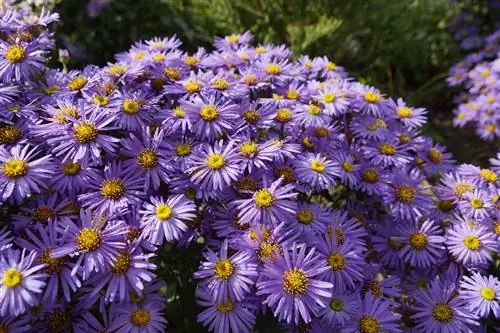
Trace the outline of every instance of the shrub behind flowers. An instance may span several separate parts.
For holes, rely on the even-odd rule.
[[[250,32],[215,39],[213,52],[201,48],[192,55],[179,50],[182,43],[175,36],[138,42],[105,67],[88,66],[80,71],[65,72],[45,66],[52,41],[45,27],[58,17],[47,14],[36,19],[30,13],[6,12],[2,18],[0,52],[0,192],[6,223],[0,234],[0,326],[4,331],[109,332],[160,332],[183,323],[167,322],[163,312],[166,302],[163,271],[172,263],[160,260],[164,253],[202,243],[203,258],[192,278],[199,282],[195,292],[200,311],[197,321],[213,332],[249,332],[264,313],[272,314],[284,331],[341,332],[463,332],[492,329],[500,310],[500,282],[488,272],[498,250],[498,181],[496,171],[468,165],[457,166],[444,148],[418,133],[426,121],[426,110],[409,106],[401,99],[395,100],[349,77],[344,69],[327,58],[300,56],[296,62],[285,45],[253,44]]]

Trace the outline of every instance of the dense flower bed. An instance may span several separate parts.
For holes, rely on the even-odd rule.
[[[454,112],[454,126],[461,128],[470,123],[474,128],[478,136],[485,140],[494,140],[500,136],[500,100],[499,96],[500,88],[500,57],[500,29],[485,37],[479,34],[477,19],[471,13],[464,13],[456,19],[452,27],[455,37],[460,43],[461,47],[470,52],[463,60],[451,68],[447,81],[450,86],[462,86],[467,90],[457,96],[455,100],[458,105]]]
[[[53,44],[47,27],[58,15],[8,11],[2,14],[0,52],[0,197],[6,218],[0,237],[0,329],[9,332],[37,331],[64,332],[160,332],[169,328],[163,312],[166,303],[158,253],[171,246],[186,247],[195,242],[204,244],[203,260],[193,277],[199,282],[196,295],[200,310],[198,321],[212,332],[249,332],[259,316],[269,311],[283,326],[283,331],[341,332],[466,332],[493,329],[492,319],[499,316],[500,281],[488,272],[497,250],[500,232],[497,171],[468,165],[457,166],[443,147],[418,133],[426,121],[426,110],[409,106],[401,99],[395,100],[349,77],[343,68],[328,59],[300,56],[296,62],[285,45],[252,44],[250,32],[215,39],[213,53],[200,48],[194,55],[183,52],[176,36],[138,42],[103,69],[93,66],[67,72],[46,67],[46,61]]]

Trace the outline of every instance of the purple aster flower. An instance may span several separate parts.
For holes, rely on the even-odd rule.
[[[43,57],[45,52],[42,48],[44,46],[36,41],[27,44],[23,43],[15,43],[11,44],[1,41],[0,44],[0,77],[4,83],[12,80],[21,81],[21,79],[26,79],[33,72],[37,70],[40,71],[44,66],[45,58]]]
[[[275,262],[265,264],[262,272],[263,280],[257,283],[257,295],[263,295],[265,298],[263,303],[272,309],[274,314],[279,320],[289,323],[293,322],[297,325],[301,319],[307,323],[311,321],[313,316],[317,316],[322,308],[327,306],[328,299],[332,296],[331,291],[333,284],[319,279],[320,275],[325,272],[328,268],[317,254],[315,254],[315,248],[307,250],[305,244],[294,244],[289,248],[285,249],[283,255],[278,258]]]
[[[420,128],[425,124],[427,120],[427,115],[426,117],[427,111],[423,108],[412,108],[407,106],[407,104],[400,97],[395,104],[390,106],[394,111],[393,117],[401,122],[405,127],[414,128]]]
[[[297,194],[292,192],[295,185],[291,184],[280,186],[284,178],[280,178],[273,182],[270,187],[264,187],[254,192],[251,198],[242,200],[237,200],[235,203],[238,210],[241,223],[246,223],[252,225],[257,223],[270,224],[276,227],[280,222],[287,221],[291,221],[296,213],[297,204],[294,200]]]
[[[353,105],[355,109],[365,114],[372,115],[377,117],[381,117],[385,114],[389,112],[390,106],[384,96],[376,89],[372,87],[365,86],[361,84],[358,84],[351,89],[357,92],[353,100]]]
[[[78,161],[73,162],[71,161],[64,162],[60,161],[55,162],[55,172],[50,180],[51,186],[53,189],[61,193],[67,193],[72,197],[83,192],[88,186],[90,179],[96,178],[96,170],[90,167],[86,164]]]
[[[313,127],[318,127],[328,125],[331,121],[331,116],[326,113],[322,108],[314,104],[305,105],[307,104],[302,104],[293,110],[296,117],[297,123],[303,126],[308,127],[312,126]]]
[[[484,227],[480,225],[472,225],[469,223],[461,223],[453,226],[452,228],[448,229],[447,238],[445,243],[450,253],[455,257],[457,261],[465,265],[476,265],[489,262],[492,260],[492,253],[498,250],[498,245],[495,239],[495,236]]]
[[[156,269],[156,265],[148,261],[156,254],[152,253],[146,254],[141,252],[139,244],[141,240],[133,242],[126,250],[121,250],[112,263],[107,271],[101,272],[92,276],[87,282],[95,288],[93,293],[103,292],[105,302],[112,302],[116,300],[120,302],[128,301],[130,298],[130,293],[133,289],[140,297],[144,288],[144,284],[150,282],[154,279],[155,275],[152,271]]]
[[[467,276],[463,276],[463,280],[460,284],[459,298],[462,299],[470,311],[477,314],[481,317],[487,317],[492,312],[496,318],[500,317],[500,281],[495,277],[490,274],[487,278],[476,272],[471,277]]]
[[[471,193],[465,193],[462,200],[458,201],[458,208],[462,215],[469,218],[476,219],[482,219],[488,216],[488,212],[492,209],[493,204],[487,192],[479,190],[475,190]]]
[[[156,98],[141,91],[131,92],[125,90],[117,93],[115,102],[109,104],[108,108],[114,115],[115,123],[121,128],[127,130],[138,130],[145,127],[151,123],[153,119],[153,114],[155,110],[155,106]]]
[[[326,156],[319,154],[308,153],[297,156],[294,162],[294,167],[298,180],[312,187],[313,189],[318,190],[328,189],[336,185],[335,177],[339,177],[340,169],[338,165]]]
[[[206,261],[201,264],[198,271],[194,273],[194,278],[199,279],[204,279],[201,284],[211,295],[212,300],[218,302],[225,302],[229,299],[235,301],[239,301],[243,299],[246,293],[249,293],[252,286],[257,275],[257,265],[251,262],[252,257],[248,251],[239,251],[228,257],[228,242],[226,238],[221,245],[219,256],[209,248],[203,255]]]
[[[168,321],[164,318],[163,307],[157,305],[159,303],[150,303],[146,302],[139,305],[135,303],[116,304],[112,309],[113,313],[113,319],[110,325],[109,329],[111,332],[116,331],[143,333],[154,332],[163,332]]]
[[[348,322],[352,320],[359,311],[359,306],[358,295],[356,292],[352,293],[338,293],[334,292],[329,302],[329,306],[325,307],[320,313],[322,321],[333,327],[338,328],[345,326]]]
[[[272,140],[267,141],[262,143],[258,143],[252,140],[248,140],[242,142],[238,144],[238,147],[240,158],[243,162],[246,170],[250,173],[252,173],[253,168],[262,168],[267,169],[270,162],[272,162],[274,158],[276,153],[279,149],[278,145]]]
[[[437,280],[432,282],[429,288],[425,290],[420,290],[418,297],[415,299],[417,303],[411,308],[416,312],[411,317],[416,323],[415,328],[429,333],[454,332],[468,332],[472,325],[478,325],[476,315],[467,310],[462,301],[453,296],[455,290],[454,285]]]
[[[58,136],[47,139],[48,144],[52,146],[52,150],[56,156],[62,156],[64,161],[72,160],[73,162],[82,161],[82,163],[86,163],[90,161],[99,162],[101,158],[102,151],[113,154],[117,143],[121,140],[103,133],[110,129],[109,124],[115,119],[108,114],[109,113],[92,111],[88,113],[84,111],[85,107],[81,102],[80,106],[80,117],[71,119],[71,126]]]
[[[119,255],[119,251],[124,249],[126,245],[124,241],[127,230],[123,222],[119,220],[113,220],[109,217],[102,217],[98,219],[89,211],[84,211],[83,208],[80,212],[80,219],[78,225],[73,223],[63,226],[59,226],[62,237],[60,246],[52,250],[52,257],[57,258],[62,258],[68,255],[77,256],[77,260],[72,270],[71,274],[76,275],[82,266],[82,277],[84,281],[89,277],[91,273],[103,271],[113,263]]]
[[[359,300],[359,307],[360,311],[355,314],[353,320],[349,321],[342,332],[353,333],[383,332],[394,333],[401,332],[401,329],[399,328],[400,316],[390,311],[390,303],[382,299],[375,298],[368,293],[363,300]]]
[[[191,175],[191,179],[194,184],[199,186],[203,189],[215,191],[221,191],[226,187],[237,180],[242,170],[239,160],[236,154],[236,148],[231,140],[224,148],[223,142],[218,142],[213,146],[205,145],[192,156],[193,166],[185,171]]]
[[[150,127],[142,128],[142,140],[137,137],[131,132],[130,138],[124,142],[122,153],[126,156],[133,158],[123,163],[124,173],[141,174],[145,179],[143,190],[145,193],[150,187],[150,183],[155,191],[160,187],[161,181],[169,183],[168,172],[172,169],[167,158],[166,147],[162,143],[164,134],[162,130],[157,130],[150,136]]]
[[[139,203],[143,195],[140,175],[124,170],[119,162],[114,162],[105,167],[103,174],[95,174],[93,178],[89,180],[88,189],[86,193],[78,195],[78,200],[86,207],[90,210],[96,210],[96,214],[113,214],[127,208],[130,204]]]
[[[384,200],[386,204],[392,205],[393,213],[396,216],[401,219],[412,219],[420,217],[427,211],[427,208],[431,203],[430,195],[426,192],[427,188],[421,185],[423,179],[417,172],[412,172],[408,176],[404,173],[399,172],[395,174],[384,195]]]
[[[46,183],[52,174],[51,155],[47,155],[40,158],[36,159],[37,149],[30,149],[29,145],[23,146],[15,146],[8,150],[0,146],[0,177],[1,201],[6,201],[21,202],[25,197],[29,197],[32,192],[39,193],[42,189],[46,187]]]
[[[313,204],[300,202],[298,206],[296,215],[296,219],[295,223],[291,224],[290,227],[294,234],[302,236],[308,238],[314,238],[319,235],[323,235],[331,218],[331,212],[321,208],[318,204]]]
[[[74,266],[73,262],[70,262],[68,257],[61,257],[55,258],[52,253],[53,249],[59,247],[62,243],[56,223],[49,221],[46,226],[38,224],[33,230],[27,229],[25,230],[28,240],[19,239],[17,243],[24,248],[37,253],[37,261],[40,265],[44,265],[42,270],[48,277],[45,289],[42,296],[44,301],[55,302],[57,297],[62,294],[68,303],[71,299],[71,294],[81,287],[81,283],[77,275],[71,273]]]
[[[336,238],[327,235],[319,242],[318,247],[319,252],[323,255],[323,263],[328,269],[324,271],[321,276],[325,280],[333,283],[334,289],[336,292],[349,290],[353,290],[356,284],[363,280],[363,264],[364,266],[363,250],[354,243],[347,242],[341,245],[337,242]]]
[[[393,138],[389,139],[384,139],[380,141],[370,142],[365,146],[362,147],[362,151],[364,154],[364,159],[371,160],[374,165],[380,165],[384,167],[396,167],[400,168],[411,161],[410,155],[408,154],[407,147],[401,143],[399,139]]]
[[[186,111],[186,115],[192,124],[195,137],[199,139],[205,139],[212,141],[232,129],[233,123],[238,115],[238,106],[227,99],[216,94],[210,95],[198,95],[193,97],[181,105]]]
[[[0,315],[4,316],[9,315],[14,316],[18,316],[26,312],[26,306],[34,306],[39,303],[38,294],[41,294],[46,284],[44,281],[47,275],[40,272],[44,266],[35,264],[36,252],[33,251],[28,253],[24,249],[22,252],[17,250],[8,249],[0,255]]]
[[[440,236],[441,232],[440,228],[431,221],[427,220],[420,224],[419,222],[413,221],[410,223],[403,223],[399,224],[397,231],[401,236],[394,237],[394,241],[404,245],[399,252],[399,255],[404,259],[406,263],[419,268],[429,268],[435,265],[445,253],[444,246],[445,237]]]
[[[164,240],[171,242],[175,240],[179,240],[182,234],[188,230],[187,222],[196,219],[196,208],[195,204],[183,195],[175,195],[165,200],[160,197],[150,197],[151,203],[147,202],[143,203],[143,210],[140,211],[141,215],[141,227],[149,240],[153,243],[158,245],[162,245]]]
[[[233,333],[240,332],[244,333],[251,332],[256,320],[256,309],[255,300],[252,298],[238,302],[228,298],[224,301],[215,301],[210,297],[210,293],[207,291],[199,288],[196,292],[198,305],[206,309],[197,315],[197,321],[207,328],[210,332],[225,333]]]

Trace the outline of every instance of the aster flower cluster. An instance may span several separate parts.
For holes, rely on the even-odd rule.
[[[268,313],[288,332],[463,332],[486,330],[487,320],[499,314],[500,282],[487,271],[498,249],[498,171],[467,165],[457,167],[445,148],[418,133],[427,120],[425,109],[411,107],[349,77],[344,69],[327,58],[300,57],[294,62],[286,45],[252,44],[252,35],[248,32],[215,39],[213,52],[201,48],[192,55],[180,50],[181,42],[175,36],[138,42],[103,68],[92,66],[68,72],[46,68],[47,51],[53,46],[45,27],[58,17],[53,14],[31,19],[10,11],[2,19],[3,38],[0,44],[0,201],[7,214],[0,230],[0,327],[3,331],[110,332],[161,332],[166,330],[164,283],[158,269],[160,251],[204,243],[203,259],[192,277],[198,282],[195,295],[200,311],[197,320],[211,332],[252,332],[258,316]]]
[[[475,31],[476,26],[468,21],[473,20],[469,16],[465,21],[470,23],[464,25],[457,33],[464,34],[462,42],[464,48],[473,51],[462,60],[451,68],[447,81],[450,86],[462,86],[467,90],[456,97],[455,101],[458,105],[454,111],[454,126],[461,128],[470,123],[475,130],[476,134],[484,140],[494,140],[500,136],[500,116],[499,112],[500,104],[500,86],[499,82],[500,74],[500,29],[483,38],[477,34],[468,35],[466,31],[471,30]]]

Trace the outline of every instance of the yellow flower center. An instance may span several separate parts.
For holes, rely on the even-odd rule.
[[[330,92],[323,94],[323,101],[326,103],[330,103],[334,102],[336,97],[335,94],[334,94]]]
[[[217,79],[212,82],[213,87],[217,89],[218,90],[227,90],[229,86],[229,82],[227,80],[223,79]]]
[[[211,105],[205,105],[203,106],[202,106],[199,113],[201,118],[206,121],[209,122],[216,120],[218,116],[218,112],[215,106]]]
[[[290,99],[296,100],[299,96],[299,93],[295,90],[288,90],[287,93],[287,98]]]
[[[363,180],[367,182],[372,184],[377,182],[379,178],[378,174],[376,170],[371,168],[367,168],[369,169],[365,169],[362,175]]]
[[[267,74],[273,75],[277,75],[281,73],[281,68],[278,64],[272,63],[271,63],[267,65],[266,70]]]
[[[173,211],[170,206],[169,206],[165,204],[159,204],[156,208],[156,215],[159,220],[163,221],[167,220],[172,216],[173,212]]]
[[[464,183],[458,183],[454,185],[453,190],[454,194],[458,197],[461,198],[463,195],[464,194],[468,192],[472,192],[474,190],[474,186],[472,184]]]
[[[265,259],[269,260],[273,260],[274,258],[280,251],[281,250],[279,245],[272,241],[265,241],[261,243],[256,251],[257,256],[259,259],[261,261]]]
[[[481,296],[486,300],[491,301],[494,299],[495,299],[496,295],[495,290],[491,288],[487,287],[483,288],[482,288],[480,292]]]
[[[289,183],[293,182],[295,178],[293,174],[293,169],[289,167],[283,167],[281,168],[277,168],[276,171],[278,177],[283,177],[285,183],[289,184]]]
[[[81,165],[77,162],[65,162],[63,166],[63,170],[64,174],[70,176],[75,175],[79,173],[81,169]]]
[[[432,149],[429,149],[428,154],[427,154],[430,161],[435,164],[440,164],[442,159],[442,153],[438,150],[434,148],[430,148]]]
[[[306,291],[308,286],[308,278],[305,272],[296,268],[286,271],[283,275],[283,286],[286,292],[294,296],[299,296],[303,295]]]
[[[395,155],[396,151],[395,147],[394,146],[390,144],[384,144],[386,143],[379,145],[379,151],[380,153],[388,156],[392,156]]]
[[[435,320],[441,323],[446,323],[450,322],[453,318],[454,316],[452,308],[447,304],[445,303],[438,303],[433,307],[432,314]]]
[[[481,75],[485,78],[490,76],[490,71],[488,70],[483,70],[481,73]]]
[[[123,102],[122,106],[123,112],[127,113],[125,114],[133,115],[138,113],[139,111],[139,107],[140,107],[139,103],[131,99],[125,99]]]
[[[475,197],[470,200],[470,202],[471,206],[476,209],[479,209],[483,207],[484,201],[479,198]]]
[[[107,96],[105,96],[95,95],[93,98],[93,103],[98,106],[103,107],[107,105],[108,105],[109,100]]]
[[[2,281],[3,285],[4,285],[8,288],[14,288],[21,284],[23,277],[21,271],[15,268],[8,268],[4,273],[4,275]]]
[[[157,155],[156,151],[150,149],[146,149],[141,152],[138,156],[138,163],[142,168],[147,169],[153,168],[158,165]]]
[[[208,166],[212,169],[215,170],[221,169],[225,164],[224,156],[221,154],[215,153],[213,154],[208,156],[207,161]]]
[[[257,52],[255,53],[261,54],[265,53],[268,51],[264,48],[266,47],[261,46],[257,46],[259,47],[256,47],[255,51]]]
[[[180,79],[181,75],[181,73],[180,69],[173,67],[166,67],[164,70],[164,74],[169,78],[175,80],[176,80]]]
[[[233,302],[229,299],[227,299],[226,303],[222,303],[218,304],[216,308],[218,312],[225,313],[232,312],[234,308],[234,306]]]
[[[452,200],[440,200],[437,205],[437,208],[442,212],[448,212],[452,210],[455,206],[455,205]]]
[[[184,118],[185,116],[185,111],[182,107],[178,106],[173,109],[173,114],[178,118]]]
[[[194,66],[199,63],[199,59],[197,57],[193,56],[187,56],[184,61],[185,64],[190,66]]]
[[[93,141],[97,138],[98,134],[98,130],[96,126],[93,124],[89,122],[83,122],[76,125],[73,131],[73,134],[76,141],[80,143],[88,143]]]
[[[157,53],[152,56],[152,60],[156,62],[161,62],[165,60],[165,55],[162,53]]]
[[[487,132],[492,133],[496,130],[496,126],[495,125],[490,123],[491,124],[487,124],[486,127]]]
[[[500,221],[496,221],[498,222],[495,222],[494,228],[494,232],[496,236],[500,236]]]
[[[396,240],[391,237],[390,237],[388,242],[390,247],[394,250],[397,251],[401,250],[404,246],[404,243],[400,242]]]
[[[399,117],[404,118],[409,118],[412,116],[412,112],[410,108],[405,106],[401,107],[399,107],[396,109],[396,113]]]
[[[68,83],[68,89],[72,90],[73,91],[79,90],[83,88],[87,82],[87,78],[84,76],[80,75],[78,76],[77,76]]]
[[[334,71],[337,67],[337,65],[333,62],[329,62],[331,61],[327,62],[326,67],[329,70]]]
[[[139,327],[143,327],[147,326],[150,322],[151,320],[151,316],[150,312],[146,309],[137,309],[132,312],[130,319],[131,323],[135,326]]]
[[[249,158],[253,156],[258,152],[258,145],[255,143],[251,141],[243,143],[239,147],[240,151],[242,155],[247,157]]]
[[[101,195],[106,198],[115,200],[119,199],[124,195],[125,191],[125,186],[124,182],[120,179],[116,178],[112,178],[102,182],[101,187]]]
[[[129,270],[131,264],[130,255],[126,253],[122,253],[121,255],[117,256],[116,260],[114,263],[112,269],[111,267],[111,272],[116,275],[124,274],[125,273]]]
[[[291,121],[292,119],[293,114],[291,110],[287,108],[281,108],[277,110],[276,116],[276,120],[281,123],[285,123]]]
[[[254,199],[257,206],[261,208],[267,208],[273,205],[275,199],[271,193],[266,189],[260,189],[256,194]]]
[[[464,238],[464,245],[470,250],[471,250],[475,251],[479,249],[481,245],[481,241],[480,240],[477,236],[473,235],[469,235]]]
[[[243,116],[246,122],[251,124],[255,124],[259,119],[260,121],[260,114],[255,110],[246,110],[243,114]]]
[[[22,62],[25,58],[26,54],[24,49],[21,46],[17,45],[10,45],[5,52],[4,56],[6,60],[12,63],[17,63]]]
[[[403,203],[410,203],[416,200],[416,193],[415,189],[414,189],[408,185],[402,185],[396,189],[396,196],[397,200]]]
[[[316,116],[321,114],[322,112],[322,110],[317,106],[313,104],[311,104],[308,109],[308,114],[312,116]]]
[[[350,162],[346,161],[342,163],[342,167],[344,170],[344,171],[348,172],[352,172],[353,170],[353,166]]]
[[[374,316],[365,314],[361,316],[358,322],[358,325],[360,333],[380,333],[381,331],[381,327],[379,322]]]
[[[330,253],[327,259],[328,265],[331,267],[332,271],[336,272],[344,269],[345,267],[345,258],[343,254],[339,252],[334,252]]]
[[[427,247],[428,243],[428,239],[427,235],[421,232],[415,232],[410,235],[409,239],[409,243],[411,247],[415,250],[419,251],[423,250]]]
[[[60,90],[62,88],[58,85],[54,85],[47,87],[44,91],[44,92],[46,95],[50,96],[56,91]]]
[[[301,209],[297,214],[297,219],[299,223],[307,225],[311,224],[313,220],[314,216],[313,212],[309,209]]]
[[[176,154],[181,157],[187,156],[191,153],[192,149],[190,145],[188,144],[178,144],[176,147]]]
[[[9,178],[14,178],[21,177],[27,174],[28,170],[28,166],[27,166],[26,162],[20,159],[9,159],[7,160],[6,160],[1,168],[4,175]]]
[[[45,273],[52,274],[56,274],[60,272],[64,263],[66,262],[65,258],[54,258],[51,254],[51,250],[52,249],[48,248],[41,253],[39,260],[41,264],[45,264],[46,265],[43,269]]]
[[[332,299],[330,303],[330,308],[335,311],[338,312],[343,311],[344,307],[344,303],[342,299]]]
[[[17,127],[13,125],[7,125],[0,128],[0,144],[12,144],[16,142],[20,139],[22,135],[22,130]]]
[[[201,89],[201,85],[199,82],[192,80],[188,80],[184,85],[185,90],[189,93],[196,93],[200,91]]]
[[[364,97],[365,101],[369,103],[375,103],[381,100],[381,96],[377,93],[371,91],[367,91],[366,93],[365,91]]]
[[[65,124],[69,121],[67,117],[68,116],[73,117],[71,118],[79,119],[80,116],[78,111],[76,107],[74,106],[60,106],[62,107],[58,108],[53,116],[54,121],[59,124]]]
[[[216,262],[214,270],[215,275],[218,279],[227,281],[233,274],[234,270],[234,265],[230,260],[223,258],[225,259],[220,259]]]
[[[126,73],[127,67],[123,65],[117,64],[112,64],[108,69],[108,73],[111,75],[116,76],[120,76]]]
[[[490,183],[494,183],[497,181],[497,177],[496,173],[492,170],[488,169],[481,169],[480,173],[480,177]]]
[[[248,74],[243,78],[243,82],[247,85],[252,86],[257,84],[258,82],[258,81],[257,77],[253,74]]]
[[[310,166],[311,170],[312,170],[318,173],[323,173],[325,169],[325,166],[323,162],[315,159],[310,162]]]
[[[75,239],[76,245],[78,250],[83,251],[89,251],[91,252],[97,250],[101,245],[103,241],[103,237],[98,230],[91,228],[83,228],[77,235]]]

